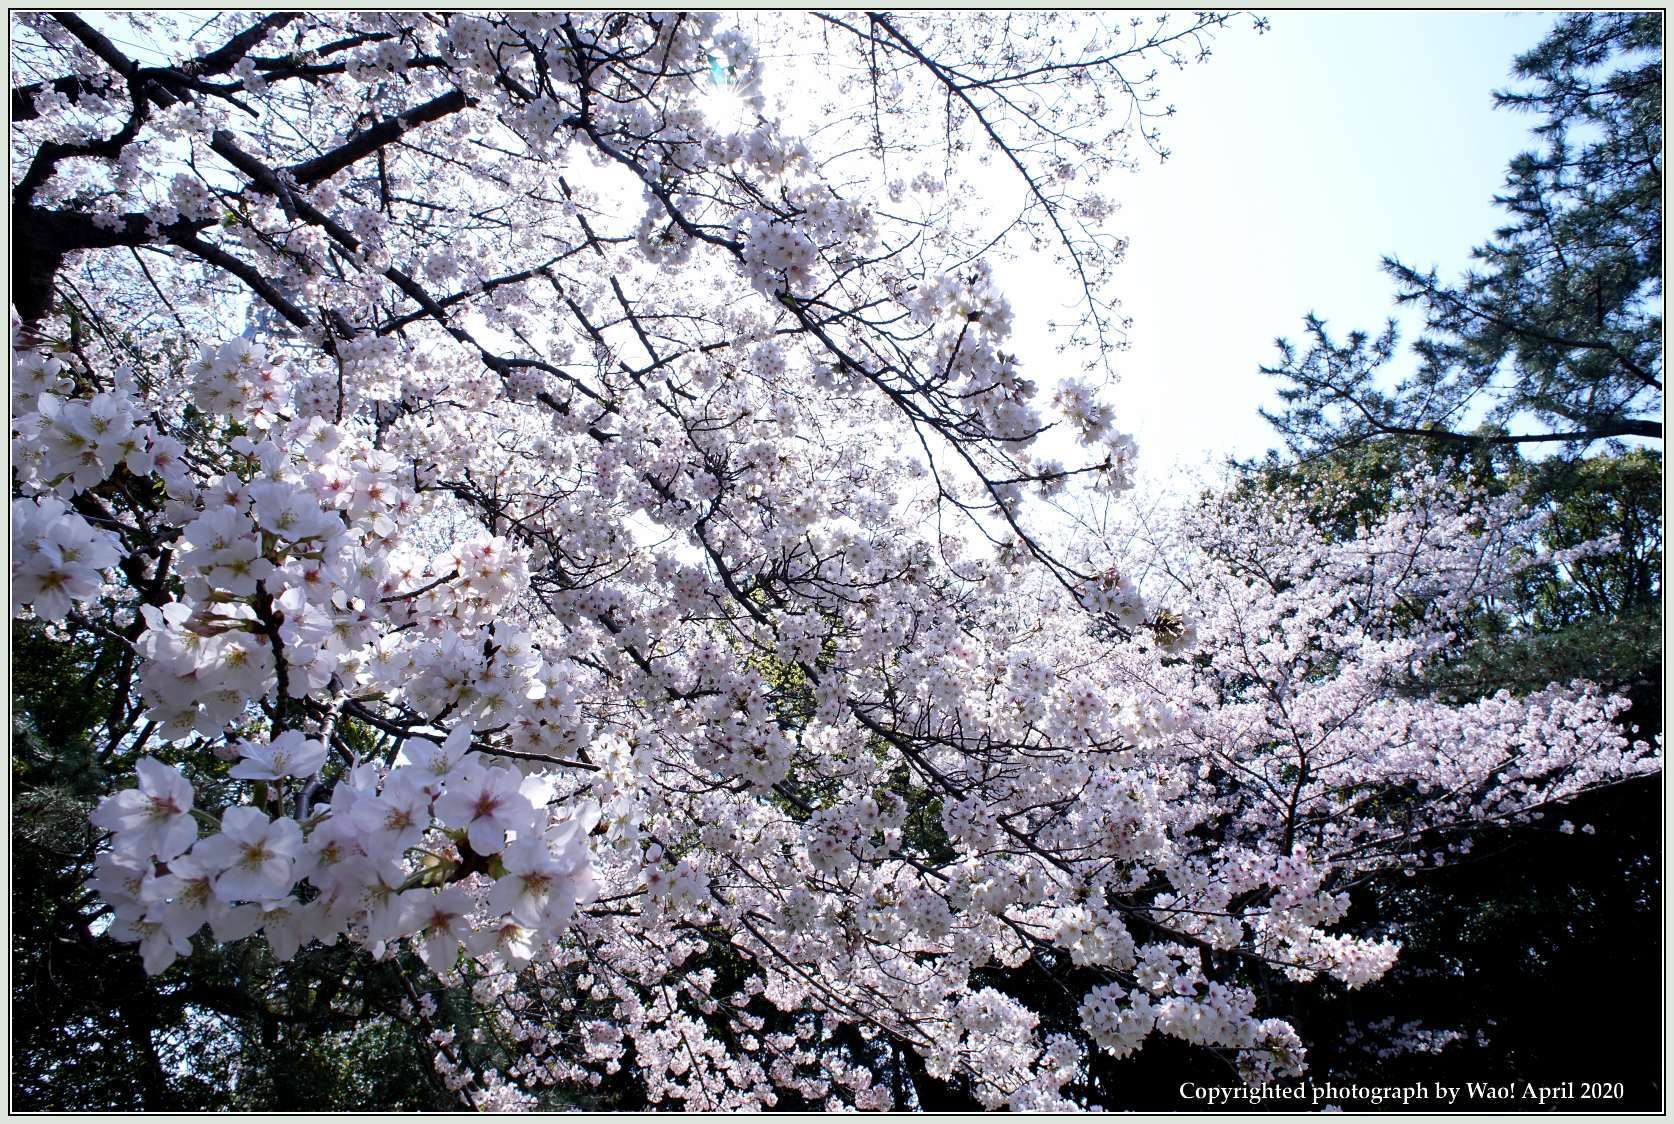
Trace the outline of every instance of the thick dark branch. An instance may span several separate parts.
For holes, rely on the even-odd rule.
[[[14,123],[36,119],[41,114],[36,102],[37,96],[49,89],[75,102],[85,94],[103,95],[109,91],[110,84],[99,79],[70,75],[47,82],[36,82],[11,89],[11,116]]]
[[[139,71],[138,63],[126,56],[105,36],[75,14],[66,12],[54,13],[53,18],[79,41],[108,65],[126,78],[133,79]]]
[[[445,117],[466,107],[468,100],[462,91],[454,90],[433,100],[414,107],[395,117],[387,119],[356,134],[334,149],[316,158],[290,166],[287,171],[298,185],[307,185],[324,180],[398,139],[412,128]]]
[[[1606,421],[1589,429],[1565,432],[1517,435],[1509,434],[1475,434],[1411,427],[1378,426],[1380,432],[1393,435],[1419,436],[1460,443],[1507,445],[1568,442],[1589,442],[1617,437],[1632,436],[1661,440],[1663,433],[1662,423],[1645,419],[1624,418]]]
[[[20,206],[13,208],[12,301],[20,317],[26,324],[41,319],[50,310],[55,276],[66,255],[82,250],[140,245],[189,236],[211,224],[209,220],[175,223],[160,227],[142,213],[113,216],[103,224],[87,213]]]
[[[174,243],[205,261],[239,278],[288,321],[299,329],[308,329],[311,325],[308,315],[290,301],[255,267],[193,234],[172,238]]]
[[[124,57],[109,40],[77,17],[69,15],[54,17],[121,75],[131,80],[152,80],[163,86],[174,84],[196,89],[204,88],[196,80],[208,76],[226,73],[255,46],[276,30],[300,17],[300,13],[281,13],[266,17],[213,52],[175,68],[143,68]],[[35,100],[42,91],[49,89],[74,101],[86,94],[105,94],[111,84],[96,77],[69,75],[47,82],[35,82],[11,90],[11,109],[13,122],[32,120],[40,116]],[[150,95],[166,105],[172,103],[174,95],[158,88]]]
[[[300,17],[301,13],[292,12],[273,14],[266,16],[246,30],[236,35],[221,47],[181,67],[182,72],[193,77],[225,73],[238,63],[248,52],[272,33]]]
[[[27,170],[13,190],[13,208],[27,205],[38,191],[51,177],[61,161],[74,157],[100,157],[113,160],[136,137],[149,112],[148,98],[166,106],[177,100],[162,89],[148,90],[136,63],[122,54],[104,36],[73,14],[61,13],[54,18],[90,50],[125,78],[132,101],[132,110],[128,119],[116,133],[106,138],[75,144],[49,140],[40,145]]]
[[[1663,436],[1663,424],[1654,420],[1633,418],[1607,419],[1587,429],[1560,432],[1521,434],[1497,433],[1471,433],[1409,425],[1396,425],[1385,422],[1352,397],[1344,395],[1346,399],[1359,408],[1370,432],[1363,436],[1380,435],[1422,438],[1459,445],[1481,445],[1500,446],[1551,443],[1583,443],[1622,437],[1639,437],[1660,441]],[[1294,434],[1295,430],[1284,418],[1262,409],[1262,416],[1286,433]],[[1357,438],[1337,444],[1352,444]],[[1298,447],[1293,439],[1292,448]]]

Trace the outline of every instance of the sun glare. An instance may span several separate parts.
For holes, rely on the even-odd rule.
[[[701,106],[706,117],[715,125],[733,130],[741,128],[748,122],[750,111],[749,103],[733,85],[712,84],[701,98]]]

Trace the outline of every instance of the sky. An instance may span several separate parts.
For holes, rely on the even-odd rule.
[[[1140,479],[1178,484],[1196,468],[1212,478],[1227,456],[1255,457],[1278,442],[1257,408],[1277,403],[1258,367],[1275,359],[1274,337],[1300,338],[1303,315],[1314,310],[1337,332],[1380,328],[1394,310],[1391,286],[1378,265],[1386,254],[1454,278],[1468,265],[1470,248],[1486,240],[1501,218],[1491,202],[1511,157],[1532,146],[1532,117],[1493,108],[1491,91],[1510,85],[1512,59],[1542,39],[1556,17],[1535,12],[1281,12],[1264,36],[1243,28],[1218,35],[1209,62],[1161,75],[1162,100],[1178,110],[1161,128],[1170,157],[1108,184],[1123,207],[1111,225],[1131,243],[1114,281],[1124,314],[1133,318],[1128,350],[1118,357],[1117,423],[1140,443]],[[1007,288],[1020,321],[1049,319],[1056,313],[1046,286]]]

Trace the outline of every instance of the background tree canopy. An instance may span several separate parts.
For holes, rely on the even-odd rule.
[[[1544,147],[1513,159],[1498,204],[1508,212],[1508,223],[1471,253],[1477,265],[1451,285],[1394,257],[1384,259],[1400,302],[1422,310],[1426,327],[1412,348],[1417,369],[1389,388],[1378,378],[1398,355],[1394,320],[1378,335],[1355,331],[1338,344],[1318,317],[1308,316],[1303,351],[1281,340],[1279,361],[1263,371],[1278,379],[1286,410],[1268,416],[1294,452],[1304,454],[1385,435],[1517,445],[1559,443],[1574,451],[1611,437],[1662,437],[1662,19],[1658,13],[1577,13],[1563,18],[1548,39],[1516,60],[1515,75],[1529,86],[1495,94],[1498,106],[1539,117],[1535,132]]]
[[[1625,447],[1611,438],[1662,439],[1662,18],[1657,13],[1577,13],[1514,62],[1522,86],[1495,95],[1498,107],[1535,115],[1541,148],[1513,159],[1499,203],[1509,222],[1472,253],[1477,264],[1456,284],[1390,256],[1384,260],[1400,301],[1424,312],[1425,332],[1412,346],[1416,372],[1388,386],[1398,347],[1394,320],[1377,338],[1356,331],[1339,345],[1317,317],[1308,317],[1306,351],[1280,340],[1280,362],[1262,371],[1278,380],[1287,409],[1268,416],[1292,454],[1243,467],[1245,489],[1302,485],[1321,497],[1317,516],[1345,533],[1385,509],[1391,483],[1416,462],[1469,486],[1518,490],[1526,504],[1551,515],[1531,553],[1600,546],[1568,562],[1536,566],[1507,595],[1485,602],[1453,658],[1428,675],[1423,689],[1448,697],[1477,697],[1502,689],[1525,693],[1554,680],[1583,676],[1608,685],[1634,700],[1623,720],[1660,736],[1662,728],[1662,456],[1656,446]],[[1576,804],[1574,821],[1593,831],[1582,848],[1563,847],[1573,823],[1498,840],[1479,857],[1380,898],[1379,910],[1424,919],[1397,969],[1375,995],[1385,1035],[1337,1035],[1339,1065],[1387,1079],[1479,1080],[1478,1074],[1633,1072],[1631,1102],[1650,1108],[1661,1103],[1653,1012],[1600,1025],[1583,996],[1588,962],[1618,954],[1648,972],[1660,946],[1659,785],[1641,780]],[[1451,1044],[1418,1035],[1403,1059],[1387,1040],[1444,991],[1470,1013]],[[1585,1036],[1548,1036],[1535,1029],[1556,1003],[1562,1024],[1591,1027]],[[1528,461],[1516,450],[1560,445],[1560,455]],[[1359,998],[1357,1019],[1373,1017]]]

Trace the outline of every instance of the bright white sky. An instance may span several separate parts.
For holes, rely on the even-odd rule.
[[[1131,242],[1115,286],[1133,323],[1129,350],[1118,356],[1118,426],[1136,435],[1143,480],[1178,485],[1195,469],[1216,470],[1227,456],[1255,457],[1278,442],[1256,409],[1275,400],[1257,367],[1276,358],[1275,336],[1300,340],[1302,316],[1314,310],[1336,331],[1379,328],[1393,312],[1392,288],[1378,264],[1387,253],[1455,277],[1502,218],[1490,202],[1511,156],[1532,146],[1532,117],[1493,108],[1491,91],[1509,85],[1512,58],[1538,43],[1555,21],[1549,14],[1468,12],[1360,13],[1285,12],[1272,15],[1270,33],[1223,32],[1208,63],[1161,75],[1162,99],[1179,111],[1162,129],[1171,158],[1110,183],[1108,193],[1124,204],[1112,225]],[[1037,350],[1024,324],[1061,315],[1042,286],[1007,285],[1017,315],[1020,353],[1040,364],[1052,351],[1043,340]]]

